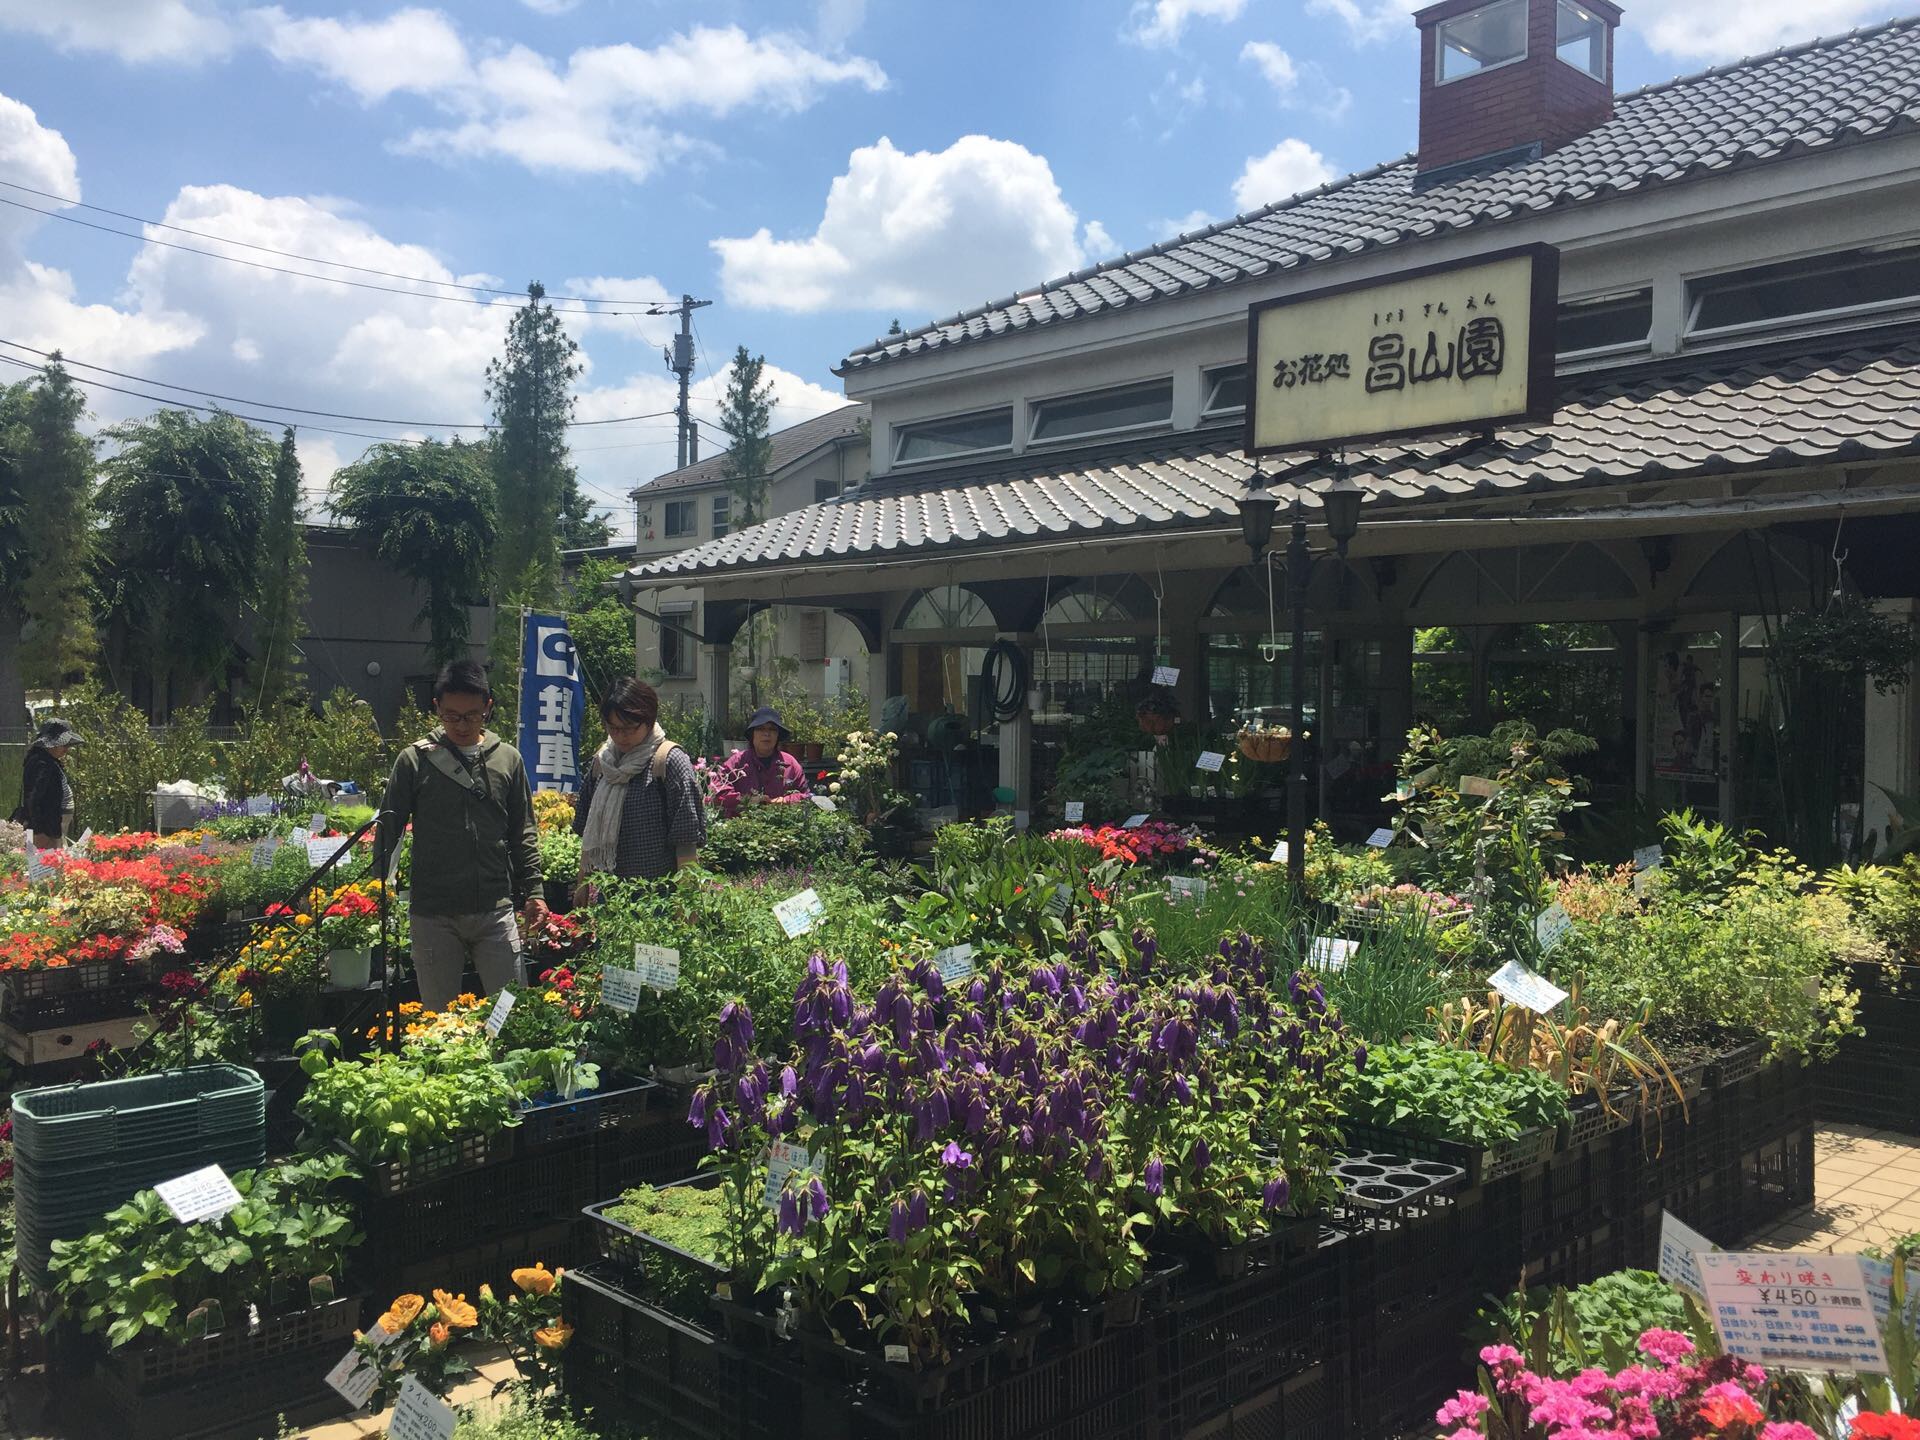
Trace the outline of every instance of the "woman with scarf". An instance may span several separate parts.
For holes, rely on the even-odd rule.
[[[73,787],[65,771],[65,757],[80,738],[63,720],[44,721],[26,752],[23,764],[21,801],[11,817],[13,822],[24,825],[31,833],[33,846],[42,850],[63,846],[71,831],[75,805]]]
[[[742,798],[758,797],[768,799],[810,793],[805,769],[797,759],[781,747],[792,739],[779,712],[771,708],[761,708],[751,717],[747,725],[748,747],[729,757],[720,768],[719,777],[734,788]]]
[[[687,753],[663,735],[658,724],[659,696],[649,685],[628,676],[615,683],[600,706],[608,738],[590,762],[577,803],[573,828],[582,838],[578,900],[588,900],[591,877],[660,878],[692,863],[708,831],[699,778]]]

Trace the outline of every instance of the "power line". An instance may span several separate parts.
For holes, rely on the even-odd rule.
[[[0,178],[0,185],[45,199],[133,222],[272,255],[381,277],[463,290],[477,294],[522,297],[526,292],[462,284],[458,282],[434,280],[291,252],[135,215],[34,188]],[[645,299],[616,299],[605,297],[565,295],[547,295],[547,299],[610,305],[671,306],[675,303],[663,298]]]
[[[407,428],[448,430],[465,429],[494,430],[504,428],[495,422],[431,422],[385,418],[326,411],[228,395],[110,369],[59,355],[62,364],[131,381],[209,398],[296,414]],[[565,422],[568,428],[597,426],[660,418],[671,415],[673,410],[623,417]],[[60,353],[40,350],[22,343],[0,338],[0,344],[51,360]]]
[[[490,300],[464,295],[429,294],[421,291],[298,270],[144,235],[137,235],[56,211],[48,210],[0,195],[0,203],[56,220],[142,243],[176,250],[268,272],[360,289],[448,303],[463,303],[484,308],[525,308],[523,304],[503,299]],[[659,316],[673,311],[656,308],[623,310],[571,309],[554,306],[555,314],[596,316],[616,318],[626,315]],[[447,286],[455,283],[420,279],[417,284]],[[336,262],[318,261],[323,265]]]

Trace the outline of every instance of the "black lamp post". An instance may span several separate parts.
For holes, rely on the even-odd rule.
[[[1306,604],[1314,557],[1309,549],[1306,513],[1298,493],[1290,509],[1290,533],[1285,555],[1292,629],[1291,672],[1292,706],[1291,768],[1287,785],[1288,866],[1290,881],[1298,892],[1304,885],[1305,872],[1307,779],[1304,747],[1305,635]],[[1326,527],[1339,555],[1344,557],[1357,530],[1363,493],[1341,461],[1332,488],[1321,498]],[[1278,501],[1266,488],[1266,477],[1256,468],[1245,496],[1239,502],[1243,535],[1256,566],[1262,562],[1271,542]]]

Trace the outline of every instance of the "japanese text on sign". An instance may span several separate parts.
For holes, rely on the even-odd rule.
[[[514,991],[503,990],[499,996],[483,1027],[490,1036],[498,1036],[506,1021],[515,1003]]]
[[[1084,822],[1085,814],[1085,804],[1081,801],[1067,801],[1064,806],[1064,819],[1066,823],[1078,825]]]
[[[1858,1256],[1753,1252],[1696,1253],[1709,1314],[1727,1352],[1764,1367],[1887,1374],[1886,1356]]]
[[[1517,960],[1508,962],[1489,978],[1489,986],[1508,1001],[1539,1014],[1547,1014],[1568,998],[1568,993]]]
[[[678,949],[637,943],[634,947],[634,969],[641,985],[663,992],[678,989],[680,977],[681,957]]]
[[[775,905],[772,911],[788,938],[795,938],[812,930],[825,913],[824,903],[814,889],[810,888]]]
[[[1696,1255],[1714,1251],[1717,1247],[1668,1212],[1662,1210],[1658,1272],[1663,1279],[1705,1303],[1704,1288]]]
[[[1058,886],[1046,903],[1045,910],[1047,914],[1056,918],[1065,918],[1072,909],[1073,892],[1071,886],[1063,883]]]
[[[608,1008],[621,1013],[632,1014],[638,1009],[640,982],[638,971],[615,966],[602,966],[600,1002]]]
[[[950,984],[969,977],[973,973],[975,949],[969,942],[943,949],[933,956],[932,962],[943,982]]]
[[[387,1440],[450,1440],[457,1425],[457,1413],[447,1404],[434,1395],[413,1375],[406,1375],[387,1427]]]
[[[211,1165],[154,1186],[156,1193],[178,1221],[186,1223],[219,1218],[239,1205],[241,1197],[222,1167]]]
[[[793,1142],[777,1140],[772,1145],[769,1154],[765,1203],[770,1210],[777,1207],[780,1195],[785,1188],[791,1174],[808,1172],[814,1169],[814,1160],[803,1146]]]
[[[1543,954],[1551,952],[1561,943],[1572,927],[1572,919],[1563,906],[1557,902],[1536,917],[1534,928],[1536,939]]]
[[[575,792],[580,788],[579,743],[584,721],[584,692],[575,647],[564,616],[524,613],[520,681],[519,747],[532,789]]]
[[[348,848],[350,842],[347,837],[320,837],[306,839],[305,846],[309,864],[317,867],[328,863]]]

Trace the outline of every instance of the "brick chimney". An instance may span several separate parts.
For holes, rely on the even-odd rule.
[[[1414,14],[1421,38],[1420,120],[1417,184],[1432,185],[1478,170],[1524,161],[1550,152],[1613,117],[1613,34],[1623,12],[1608,0],[1442,0]]]

